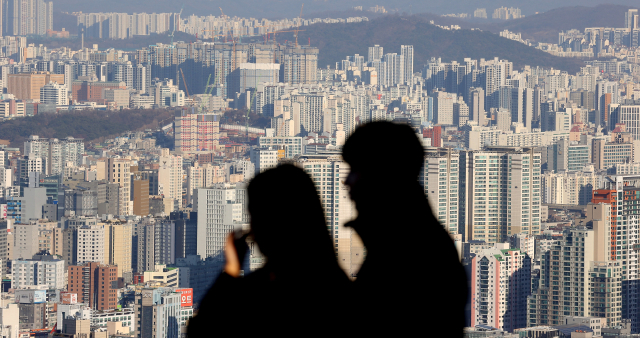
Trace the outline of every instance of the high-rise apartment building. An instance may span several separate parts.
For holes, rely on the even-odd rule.
[[[638,13],[638,9],[629,9],[625,14],[625,24],[624,28],[631,30],[640,28],[640,25]]]
[[[469,120],[476,122],[478,126],[485,126],[487,118],[485,108],[485,91],[481,88],[471,88],[469,95]]]
[[[183,160],[181,155],[171,155],[169,149],[165,148],[161,150],[161,155],[159,159],[158,180],[158,194],[174,200],[174,208],[181,209],[183,200],[182,195],[183,170],[182,168]]]
[[[334,244],[340,266],[351,277],[355,277],[360,267],[364,253],[363,245],[360,239],[351,228],[343,227],[346,223],[355,218],[355,207],[348,194],[348,188],[344,183],[350,171],[348,164],[343,161],[339,153],[330,152],[311,155],[302,155],[298,157],[298,165],[304,169],[306,173],[310,175],[315,185],[324,209],[327,227]]]
[[[376,45],[372,47],[368,47],[368,57],[367,62],[370,63],[374,62],[379,61],[383,58],[384,53],[383,52],[383,47],[379,46],[380,45]]]
[[[412,45],[401,45],[401,55],[403,59],[403,65],[404,67],[403,71],[404,75],[403,77],[405,82],[412,80],[413,74],[414,49]]]
[[[527,299],[531,291],[531,257],[518,248],[510,249],[511,248],[500,249],[496,246],[490,249],[486,249],[473,257],[471,265],[471,326],[484,325],[511,332],[515,329],[525,327],[527,323]]]
[[[90,262],[95,262],[103,264],[108,263],[108,252],[105,258],[105,251],[108,250],[108,243],[105,232],[105,225],[101,224],[97,224],[95,225],[83,225],[77,229],[77,263],[80,264]]]
[[[116,308],[118,303],[117,294],[117,266],[105,265],[95,262],[90,262],[83,265],[73,266],[68,266],[68,292],[73,293],[77,293],[79,303],[85,303],[95,310],[111,310]]]
[[[467,183],[467,196],[469,203],[466,213],[468,227],[463,237],[469,240],[482,240],[489,243],[505,242],[509,236],[519,233],[539,234],[541,230],[540,218],[541,196],[540,178],[541,154],[532,148],[514,147],[486,147],[485,150],[466,152],[468,167],[465,172]]]
[[[187,153],[194,153],[200,151],[214,151],[219,143],[219,115],[205,114],[197,114],[194,108],[179,110],[175,116],[175,146],[176,152],[180,154]]]
[[[446,230],[453,235],[460,233],[459,227],[464,226],[464,212],[466,204],[465,189],[465,183],[461,182],[460,170],[465,168],[465,165],[459,162],[464,161],[465,157],[460,158],[460,153],[449,148],[427,148],[426,153],[425,162],[419,177],[419,179],[424,188],[425,193],[430,203],[434,215]]]
[[[295,85],[298,84],[306,84],[313,83],[316,79],[318,57],[319,49],[314,47],[299,46],[295,48],[286,48],[281,62],[282,64],[282,74],[281,78],[283,82]]]
[[[46,164],[46,174],[61,174],[69,161],[74,166],[78,166],[82,164],[82,159],[85,152],[83,139],[75,138],[70,136],[64,139],[59,140],[54,138],[48,139],[41,138],[36,135],[31,135],[24,143],[24,148],[25,154],[37,158],[43,159]]]
[[[135,312],[136,332],[136,336],[140,338],[171,338],[180,336],[180,324],[182,320],[181,293],[175,291],[175,288],[164,288],[148,289],[144,288],[139,294],[136,294],[135,307]]]
[[[593,191],[601,186],[601,182],[603,177],[591,171],[585,171],[565,172],[557,173],[546,171],[541,177],[541,187],[542,203],[553,204],[585,205],[589,203],[593,196]]]
[[[2,36],[18,35],[22,36],[31,35],[45,35],[47,31],[53,29],[53,3],[50,1],[46,2],[42,0],[8,0],[2,2],[2,9],[0,12],[2,19]]]
[[[111,183],[116,183],[119,187],[119,192],[118,215],[130,215],[132,207],[130,200],[131,173],[130,172],[131,160],[124,158],[109,158],[107,162],[107,180]]]
[[[454,125],[454,103],[457,102],[457,94],[439,91],[434,94],[434,123],[440,125]]]
[[[589,274],[589,262],[594,261],[594,242],[595,236],[593,230],[582,228],[566,230],[558,244],[551,247],[551,249],[542,254],[539,285],[528,301],[527,326],[554,325],[562,325],[564,316],[588,316],[590,305],[589,291],[590,287]]]
[[[247,224],[248,222],[246,183],[238,183],[234,184],[218,183],[211,187],[197,189],[194,195],[194,211],[198,212],[197,223],[197,250],[199,257],[207,257],[217,255],[223,251],[227,234],[235,230],[242,229],[243,224]]]
[[[129,223],[111,223],[105,225],[105,243],[106,259],[110,265],[117,266],[117,277],[123,277],[125,281],[132,281],[132,255],[137,254],[132,251],[133,229],[133,225]]]
[[[480,66],[484,68],[484,81],[483,87],[486,96],[485,105],[485,110],[487,111],[491,108],[500,108],[499,95],[499,89],[506,84],[506,80],[511,74],[513,67],[512,63],[505,60],[499,60],[497,57],[492,60],[487,60],[484,64]]]
[[[176,233],[175,222],[166,219],[144,218],[137,227],[137,272],[154,271],[156,265],[166,265],[175,263]]]

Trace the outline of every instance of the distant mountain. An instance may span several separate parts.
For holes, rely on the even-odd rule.
[[[604,2],[609,3],[637,6],[637,0],[539,0],[533,1],[511,0],[432,0],[428,1],[406,0],[354,0],[350,1],[336,0],[260,0],[185,0],[179,1],[167,0],[54,0],[54,10],[70,12],[119,12],[136,13],[145,12],[149,13],[178,12],[184,4],[184,15],[220,15],[219,6],[227,15],[236,16],[262,18],[279,18],[286,17],[291,18],[299,16],[301,4],[305,3],[304,17],[314,17],[313,12],[344,11],[357,6],[362,6],[365,14],[368,8],[376,6],[384,6],[389,13],[407,14],[428,12],[440,14],[457,13],[468,13],[472,15],[475,8],[485,8],[490,17],[495,8],[503,6],[520,8],[526,16],[532,15],[536,12],[548,11],[559,6],[594,6]]]
[[[557,57],[517,42],[503,38],[490,32],[477,30],[445,30],[430,24],[427,20],[417,16],[400,16],[390,15],[360,23],[336,24],[320,24],[304,27],[305,31],[299,33],[299,43],[307,44],[310,38],[312,46],[319,47],[320,51],[318,66],[334,65],[348,55],[360,54],[366,57],[369,47],[377,44],[383,47],[385,53],[400,52],[400,45],[414,45],[414,70],[418,71],[433,57],[440,57],[444,61],[456,60],[460,62],[465,58],[481,59],[479,58],[491,59],[497,57],[511,61],[518,68],[526,65],[535,66],[552,67],[574,73],[578,71],[583,62],[577,59]],[[277,36],[278,42],[293,41],[293,33],[282,33]]]
[[[504,23],[491,24],[479,27],[496,33],[505,29],[510,31],[522,33],[523,39],[533,39],[536,41],[552,43],[558,43],[558,32],[572,29],[577,29],[582,31],[587,27],[624,27],[624,12],[633,7],[617,5],[600,5],[595,7],[588,7],[580,6],[559,8],[535,15],[524,17],[526,18],[505,21]],[[640,8],[640,2],[634,8]]]

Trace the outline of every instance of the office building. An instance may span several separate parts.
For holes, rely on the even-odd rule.
[[[107,265],[109,256],[109,248],[106,236],[104,224],[98,224],[96,225],[86,225],[82,226],[77,229],[77,262],[80,264],[88,262],[96,262]]]
[[[78,294],[78,302],[88,304],[93,310],[106,310],[115,309],[118,301],[117,296],[117,266],[104,265],[96,262],[92,262],[82,265],[70,265],[68,268],[68,292]]]
[[[34,73],[29,73],[9,74],[7,80],[8,93],[14,94],[17,99],[24,100],[35,100],[39,101],[41,97],[41,89],[47,84],[54,82],[60,85],[64,85],[65,81],[64,74],[51,74],[48,72],[38,72]]]
[[[109,265],[117,266],[117,277],[123,277],[125,281],[132,281],[132,255],[137,254],[137,253],[132,252],[133,230],[133,224],[129,223],[110,223],[105,225],[105,258]]]
[[[181,293],[177,292],[175,288],[158,288],[156,289],[143,289],[140,294],[136,294],[135,307],[135,322],[139,323],[136,327],[136,336],[143,338],[168,338],[180,336],[180,332],[181,312],[182,308],[181,303]]]
[[[67,95],[67,88],[65,85],[61,85],[55,82],[50,82],[42,87],[40,90],[40,103],[44,104],[59,105],[68,105],[69,101]]]
[[[201,257],[209,257],[221,253],[224,248],[227,234],[232,231],[242,229],[243,224],[248,224],[247,201],[246,183],[238,183],[234,184],[218,183],[211,187],[197,189],[194,195],[194,202],[193,204],[194,212],[198,212],[197,223],[197,254]]]
[[[137,272],[155,271],[155,265],[167,265],[175,263],[176,253],[176,231],[175,222],[171,220],[151,218],[144,218],[137,226]]]
[[[11,286],[14,289],[22,289],[34,286],[40,286],[44,285],[51,289],[64,289],[66,285],[64,264],[64,260],[55,259],[50,255],[43,256],[35,255],[33,259],[21,259],[13,260],[11,270],[12,275]]]

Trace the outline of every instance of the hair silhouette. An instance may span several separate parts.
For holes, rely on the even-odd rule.
[[[355,281],[357,298],[363,310],[359,321],[372,324],[362,327],[362,333],[374,333],[388,330],[410,334],[424,330],[427,336],[440,337],[462,337],[467,290],[465,273],[451,238],[433,215],[423,188],[418,181],[418,175],[424,163],[424,150],[413,129],[408,126],[386,122],[375,122],[358,127],[343,147],[343,158],[352,167],[347,182],[358,212],[357,219],[347,224],[359,234],[368,252]],[[435,324],[426,329],[422,326],[425,320]]]
[[[322,205],[312,180],[303,170],[292,165],[282,165],[258,175],[250,182],[247,192],[252,234],[255,242],[266,259],[264,266],[242,278],[233,278],[225,274],[218,278],[203,301],[200,309],[189,325],[189,337],[211,334],[214,325],[216,333],[264,334],[271,329],[277,329],[279,333],[299,333],[310,328],[328,333],[331,328],[325,322],[326,309],[335,304],[335,299],[343,298],[344,293],[350,282],[338,265],[331,240],[326,226]],[[233,329],[220,330],[220,326]]]
[[[287,164],[267,171],[255,177],[248,186],[248,209],[251,216],[251,228],[255,241],[266,259],[270,269],[278,273],[304,275],[311,273],[315,274],[329,270],[335,270],[337,265],[332,243],[326,226],[324,214],[321,202],[311,178],[300,168]]]

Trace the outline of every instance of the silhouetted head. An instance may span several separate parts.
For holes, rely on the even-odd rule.
[[[293,266],[305,262],[306,266],[323,262],[337,264],[333,251],[332,242],[325,224],[325,219],[321,203],[312,180],[301,168],[286,164],[266,171],[256,176],[250,183],[248,189],[248,208],[251,218],[251,227],[255,241],[271,266],[283,266],[292,271],[303,266]]]
[[[424,149],[413,129],[407,125],[384,122],[372,122],[359,127],[347,140],[343,148],[343,158],[352,168],[346,183],[350,188],[350,193],[353,200],[358,204],[360,191],[364,194],[363,186],[366,185],[367,190],[372,189],[383,190],[416,182],[424,160]],[[368,191],[364,197],[371,197]]]

